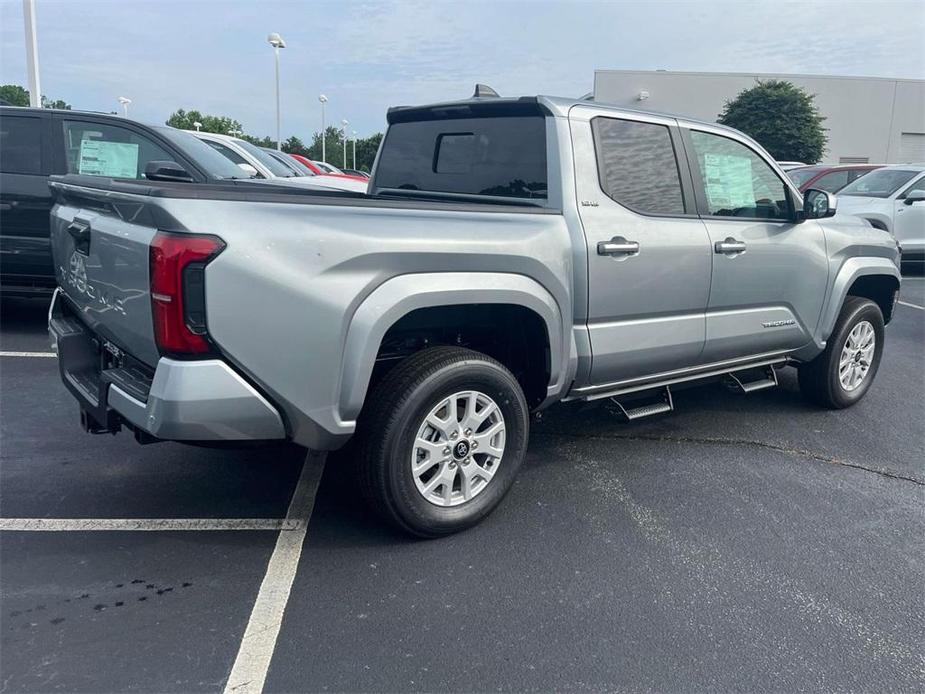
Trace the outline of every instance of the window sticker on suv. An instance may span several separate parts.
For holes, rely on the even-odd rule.
[[[99,140],[82,139],[80,147],[78,173],[88,175],[94,175],[118,178],[135,178],[138,166],[139,148],[138,144],[111,142]]]
[[[745,208],[752,207],[756,198],[753,183],[751,162],[748,158],[733,155],[706,153],[704,157],[704,172],[706,193],[711,208]]]

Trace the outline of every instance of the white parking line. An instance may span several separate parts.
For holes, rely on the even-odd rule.
[[[325,454],[310,453],[305,460],[300,477],[292,497],[286,519],[299,522],[299,528],[291,532],[281,532],[269,561],[266,574],[261,585],[244,635],[224,690],[225,694],[256,694],[262,692],[295,576],[314,503],[316,493],[324,467]]]
[[[0,357],[28,357],[49,358],[53,358],[57,356],[54,352],[31,352],[9,351],[0,351]]]
[[[915,308],[921,310],[925,310],[925,307],[914,304],[899,300],[897,303],[904,306]]]
[[[218,518],[212,519],[183,519],[179,518],[157,519],[144,518],[136,519],[121,518],[111,519],[98,519],[26,518],[1,518],[0,523],[0,531],[61,532],[105,531],[216,531],[239,530],[299,530],[303,524],[301,521],[269,518],[233,519]]]

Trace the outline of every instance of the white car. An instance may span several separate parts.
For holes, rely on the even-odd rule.
[[[785,172],[795,168],[806,166],[808,165],[804,163],[796,161],[778,161],[777,163],[780,168]]]
[[[187,131],[212,147],[249,174],[256,178],[271,179],[276,183],[313,188],[323,188],[366,193],[367,185],[359,181],[322,175],[307,175],[285,164],[269,153],[246,141],[226,135],[196,131]]]
[[[851,214],[866,219],[874,226],[891,232],[901,246],[903,264],[925,264],[925,165],[893,165],[874,170],[849,184],[837,192],[838,202],[837,209],[839,215]]]

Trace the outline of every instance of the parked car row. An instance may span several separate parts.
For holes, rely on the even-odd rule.
[[[823,165],[801,166],[793,168],[787,170],[787,174],[797,185],[801,192],[810,188],[824,190],[828,192],[836,192],[851,182],[875,169],[880,168],[880,165],[869,165],[847,164],[845,165]]]
[[[77,111],[0,106],[0,281],[4,295],[47,295],[56,287],[49,238],[49,221],[52,199],[47,180],[50,175],[69,173],[119,179],[246,186],[283,185],[323,191],[365,193],[367,179],[305,168],[294,159],[274,150],[264,150],[238,138],[179,130],[166,126],[144,124],[114,115]]]
[[[31,295],[51,292],[55,284],[50,251],[48,217],[52,202],[46,181],[49,175],[70,173],[124,179],[233,185],[276,185],[337,192],[366,193],[369,179],[361,171],[337,169],[330,164],[257,146],[232,136],[147,125],[109,114],[0,106],[0,172],[0,279],[4,292]],[[925,205],[917,196],[923,187],[922,167],[879,167],[872,165],[808,166],[793,162],[777,162],[802,191],[816,189],[843,194],[840,213],[861,216],[872,225],[893,232],[903,248],[904,262],[924,263]]]
[[[925,268],[925,165],[893,165],[879,168],[857,179],[838,191],[838,210],[840,215],[853,215],[867,220],[872,226],[890,232],[901,247],[903,265],[910,267]]]
[[[313,170],[289,155],[272,149],[258,147],[245,140],[222,134],[193,131],[186,131],[203,141],[252,177],[284,184],[314,186],[359,192],[366,192],[366,180],[323,171],[319,172]]]

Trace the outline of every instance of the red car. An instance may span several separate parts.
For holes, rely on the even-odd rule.
[[[364,182],[368,182],[368,179],[364,177],[339,173],[334,173],[323,170],[319,167],[311,160],[304,156],[299,154],[289,153],[289,155],[309,169],[316,175],[323,175],[341,178],[345,178]]]
[[[836,192],[851,182],[871,171],[882,167],[875,165],[845,164],[847,165],[817,165],[803,166],[787,170],[786,172],[803,193],[810,188],[832,192]]]

